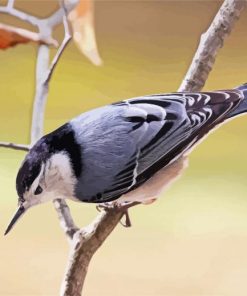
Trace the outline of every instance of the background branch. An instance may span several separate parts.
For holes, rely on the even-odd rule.
[[[14,5],[15,0],[9,0],[7,6],[8,9],[12,9]]]
[[[39,19],[19,10],[13,8],[14,0],[9,0],[8,4],[4,7],[0,7],[0,13],[5,13],[30,23],[38,27],[40,36],[45,39],[50,40],[52,35],[52,30],[55,23],[57,25],[63,22],[65,33],[64,38],[50,66],[50,47],[46,44],[40,44],[38,48],[36,67],[36,74],[35,93],[33,106],[31,130],[31,147],[43,134],[45,109],[48,92],[49,82],[57,64],[65,48],[71,39],[69,31],[69,27],[65,11],[70,12],[80,0],[67,0],[65,4],[63,2],[61,8],[50,17],[54,23],[52,26],[46,19]],[[79,229],[75,225],[67,205],[65,201],[58,200],[54,202],[62,228],[69,239],[73,237],[74,232]],[[8,148],[25,151],[29,151],[30,145],[25,145],[1,142],[0,147]],[[64,13],[61,15],[61,11]]]
[[[42,20],[36,17],[22,11],[16,9],[8,5],[4,7],[0,7],[0,13],[8,14],[8,15],[16,17],[21,20],[29,23],[34,26],[38,26],[41,24]]]
[[[16,17],[23,21],[25,21],[31,24],[31,25],[40,27],[44,26],[44,24],[51,29],[52,29],[56,26],[62,23],[64,15],[64,9],[65,8],[61,7],[50,16],[46,18],[42,19],[31,15],[27,13],[17,9],[13,8],[14,0],[9,0],[7,6],[0,6],[0,13],[8,14],[8,15]],[[67,12],[70,12],[79,2],[79,0],[68,0],[64,2],[64,6],[65,6]]]
[[[75,8],[79,2],[79,0],[66,0],[62,3],[64,3],[64,6],[62,4],[61,6],[56,12],[46,19],[47,23],[47,25],[51,28],[53,28],[58,25],[63,21],[64,16],[64,7],[66,10],[67,14]]]
[[[64,38],[53,60],[50,65],[50,48],[45,45],[40,45],[38,49],[36,69],[36,88],[33,106],[32,118],[31,131],[31,146],[43,135],[44,123],[45,110],[46,104],[49,88],[49,83],[56,66],[65,48],[71,39],[69,31],[69,27],[67,19],[67,16],[65,12],[69,12],[68,9],[72,9],[74,6],[67,7],[65,8],[62,3],[62,7],[58,11],[63,10],[63,18],[61,19],[63,22],[65,34]],[[66,202],[59,199],[54,203],[63,231],[64,230],[67,237],[72,238],[74,233],[77,229],[75,225]],[[50,37],[52,33],[52,28],[47,22],[43,25],[39,26],[40,33],[46,37]]]
[[[64,31],[65,31],[64,38],[54,58],[48,71],[47,76],[44,81],[43,84],[46,85],[48,84],[51,78],[53,72],[62,54],[66,47],[69,43],[72,37],[69,29],[69,25],[68,23],[67,16],[65,16],[63,17]]]
[[[17,150],[25,151],[29,151],[29,145],[22,144],[18,144],[7,142],[0,142],[0,147],[12,149]]]
[[[208,29],[201,37],[198,48],[195,54],[191,64],[179,88],[179,91],[199,91],[203,87],[214,64],[216,56],[220,49],[223,45],[226,38],[231,32],[242,11],[246,6],[246,0],[225,0],[223,4]]]

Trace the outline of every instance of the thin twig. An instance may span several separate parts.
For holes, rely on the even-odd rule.
[[[63,21],[64,13],[64,7],[68,13],[69,12],[76,7],[80,0],[67,0],[56,12],[46,19],[47,23],[47,25],[51,28],[53,28],[58,25]]]
[[[61,5],[63,12],[64,37],[64,38],[57,52],[52,61],[46,76],[42,84],[43,84],[42,88],[48,92],[48,88],[50,80],[55,69],[57,64],[61,58],[62,54],[66,47],[69,43],[71,39],[70,29],[69,26],[67,16],[67,9],[65,6],[63,1],[62,0]],[[76,226],[70,212],[70,210],[65,200],[58,199],[54,201],[54,205],[56,210],[57,211],[59,220],[62,227],[62,228],[69,239],[72,240],[75,233],[79,228]]]
[[[27,22],[34,26],[39,26],[42,21],[42,20],[36,17],[22,11],[18,10],[14,8],[9,8],[6,6],[2,7],[1,5],[0,8],[0,13],[2,13],[6,14],[19,18],[19,19]]]
[[[11,9],[15,6],[14,5],[15,0],[9,0],[7,4],[7,8],[10,9]]]
[[[53,72],[62,54],[66,47],[69,43],[72,37],[69,29],[69,25],[68,23],[67,16],[64,16],[63,19],[64,29],[65,35],[64,33],[64,38],[60,46],[57,51],[56,55],[55,55],[53,60],[49,69],[46,77],[43,83],[46,85],[48,84],[51,78]]]
[[[5,148],[13,149],[14,150],[29,151],[30,147],[29,145],[22,144],[18,144],[7,142],[0,142],[0,147]]]
[[[70,210],[68,206],[65,201],[61,199],[58,199],[53,202],[54,204],[54,206],[58,214],[58,217],[60,221],[61,226],[67,236],[69,240],[72,240],[74,235],[79,229],[75,224],[70,212]]]

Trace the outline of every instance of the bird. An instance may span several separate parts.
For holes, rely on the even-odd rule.
[[[124,100],[88,111],[79,115],[52,132],[39,139],[29,151],[21,165],[16,178],[16,188],[18,196],[18,208],[6,230],[5,234],[7,234],[28,209],[39,204],[57,199],[69,199],[80,202],[93,203],[101,205],[114,203],[121,205],[136,202],[146,204],[153,202],[171,184],[179,177],[187,166],[188,156],[195,146],[217,127],[233,118],[247,112],[247,83],[233,89],[208,92],[177,92],[142,96]]]

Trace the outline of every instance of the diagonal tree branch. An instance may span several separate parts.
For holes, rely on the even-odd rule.
[[[62,4],[60,8],[56,11],[49,17],[46,20],[49,27],[53,28],[58,25],[63,21],[64,15],[64,7],[67,13],[68,13],[74,9],[75,7],[79,2],[79,0],[65,0]]]
[[[223,45],[226,38],[230,34],[242,11],[246,6],[246,0],[225,0],[223,4],[206,32],[203,34],[201,36],[200,42],[191,64],[179,88],[179,91],[199,91],[203,87],[214,64],[216,56],[220,49]]]
[[[114,207],[110,210],[103,211],[96,217],[92,223],[76,232],[72,240],[68,263],[65,274],[64,279],[62,283],[60,294],[62,296],[80,296],[85,280],[87,274],[88,268],[90,261],[94,254],[101,246],[107,238],[119,223],[124,215],[126,214],[126,210],[130,208],[141,204],[138,202],[134,202],[122,206]]]
[[[117,210],[106,212],[104,211],[98,215],[94,221],[90,225],[79,231],[74,235],[73,240],[71,246],[70,253],[65,275],[62,284],[60,294],[62,296],[80,296],[86,276],[88,269],[89,264],[91,259],[95,253],[118,224],[123,215],[123,211],[115,209]]]
[[[43,85],[48,85],[49,82],[51,78],[53,72],[62,54],[66,47],[69,43],[72,37],[70,32],[69,27],[68,21],[66,16],[64,16],[63,19],[64,29],[65,33],[64,38],[53,60],[49,69],[46,77],[43,83],[45,84]]]
[[[24,44],[30,42],[34,42],[40,44],[44,44],[57,47],[58,45],[56,40],[52,38],[47,39],[40,36],[40,34],[22,28],[18,28],[14,26],[7,25],[0,23],[0,49],[6,49],[10,47],[15,46],[18,44]]]
[[[15,149],[13,150],[29,151],[29,145],[22,144],[18,144],[7,142],[0,142],[0,147],[4,148]]]
[[[36,17],[22,11],[18,10],[14,8],[10,5],[6,5],[8,6],[0,6],[0,13],[8,14],[8,15],[16,17],[23,21],[27,22],[34,26],[38,26],[41,24],[42,20]]]

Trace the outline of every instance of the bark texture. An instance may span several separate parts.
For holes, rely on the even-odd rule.
[[[191,64],[186,75],[179,88],[179,91],[198,91],[202,89],[214,64],[216,56],[220,49],[223,45],[226,38],[231,32],[242,11],[246,6],[246,1],[244,0],[241,1],[237,0],[225,0],[223,4],[206,32],[201,35],[201,37],[198,48],[195,54]]]
[[[104,212],[100,213],[93,223],[86,227],[76,232],[71,243],[71,248],[69,256],[68,264],[62,285],[60,295],[72,296],[80,296],[84,284],[88,269],[89,264],[92,257],[106,239],[117,225],[122,217],[124,212],[116,209],[108,212]]]

